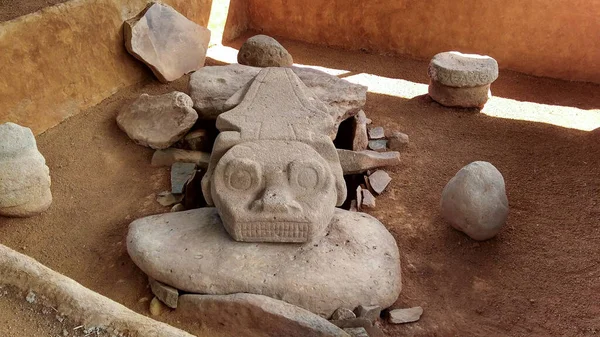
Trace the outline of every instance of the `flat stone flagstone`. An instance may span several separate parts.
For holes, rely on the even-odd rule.
[[[392,180],[388,173],[382,170],[377,170],[367,177],[369,185],[373,191],[377,194],[381,194],[389,184]]]
[[[330,317],[339,307],[354,308],[361,304],[388,307],[397,299],[401,288],[400,263],[398,249],[394,238],[378,220],[366,214],[337,209],[325,235],[303,244],[272,243],[268,244],[239,242],[233,241],[226,231],[215,208],[202,208],[193,210],[152,216],[134,221],[130,226],[127,242],[127,249],[134,262],[150,277],[183,291],[204,294],[252,293],[265,295],[299,306],[324,317]]]

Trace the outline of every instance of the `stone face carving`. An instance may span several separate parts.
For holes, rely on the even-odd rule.
[[[169,6],[157,3],[153,3],[139,16],[125,22],[124,29],[127,50],[135,57],[148,65],[159,80],[164,83],[179,79],[182,75],[201,68],[204,64],[210,38],[210,31],[188,19]]]
[[[235,240],[257,242],[305,242],[322,234],[333,216],[334,208],[345,200],[346,190],[338,155],[329,135],[334,126],[333,119],[326,113],[316,108],[306,93],[307,88],[290,69],[267,68],[259,73],[249,87],[243,101],[235,108],[218,116],[217,127],[221,132],[216,140],[208,170],[203,180],[203,191],[208,204],[216,206],[228,232]]]
[[[35,215],[48,209],[52,202],[50,187],[51,182],[49,174],[49,169],[45,164],[45,159],[38,150],[34,136],[30,129],[10,122],[8,123],[0,124],[0,216],[27,217]]]
[[[498,77],[498,64],[492,57],[473,54],[464,54],[454,51],[436,54],[429,64],[428,73],[431,80],[429,87],[429,94],[432,99],[443,105],[453,107],[471,107],[482,108],[489,98],[491,97],[490,86]]]

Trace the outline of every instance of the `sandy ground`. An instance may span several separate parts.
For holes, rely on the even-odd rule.
[[[395,236],[401,251],[404,289],[394,307],[422,306],[426,311],[419,322],[400,326],[383,325],[388,336],[592,336],[600,331],[600,132],[586,132],[539,123],[497,118],[471,112],[444,108],[424,96],[409,99],[370,92],[365,110],[375,125],[408,133],[411,141],[408,151],[402,155],[403,165],[389,170],[393,180],[387,191],[377,199],[377,209],[371,213],[382,221]],[[129,260],[125,245],[127,226],[133,219],[169,210],[155,202],[155,194],[169,188],[169,170],[149,166],[152,150],[135,145],[116,125],[115,116],[122,107],[144,92],[155,94],[176,90],[187,91],[187,77],[169,85],[162,85],[152,79],[122,91],[93,108],[68,120],[38,137],[39,150],[45,155],[52,175],[54,203],[46,213],[30,219],[0,219],[0,242],[28,255],[90,288],[143,314],[147,314],[150,296],[145,275]],[[444,185],[463,166],[475,160],[491,161],[505,176],[511,212],[508,222],[497,238],[478,244],[450,227],[439,218],[439,198]],[[282,40],[298,63],[348,70],[352,74],[366,73],[427,84],[426,62],[354,52],[347,52]],[[503,70],[491,89],[495,95],[516,100],[575,107],[586,110],[600,108],[600,86],[533,77]],[[0,305],[0,323],[9,319],[14,313]],[[0,335],[8,335],[7,325],[0,325]],[[171,317],[169,321],[178,327],[183,325]]]
[[[56,4],[61,3],[68,1],[69,0],[0,0],[0,22],[11,20],[20,16],[35,12],[42,9]]]

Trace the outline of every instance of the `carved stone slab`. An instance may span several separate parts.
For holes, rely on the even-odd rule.
[[[454,51],[440,53],[434,56],[429,65],[428,74],[432,80],[449,87],[476,87],[490,84],[496,80],[498,76],[498,65],[495,59],[487,56],[472,54],[465,54]]]

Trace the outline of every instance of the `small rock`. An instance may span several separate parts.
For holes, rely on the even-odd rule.
[[[167,94],[156,96],[151,96],[147,94],[143,94],[129,106],[122,110],[117,117],[117,125],[133,140],[139,145],[146,146],[156,149],[163,149],[167,148],[182,138],[195,123],[198,118],[196,111],[192,108],[193,103],[190,97],[184,93],[175,91]]]
[[[176,204],[181,202],[183,199],[183,195],[174,195],[170,192],[169,191],[165,191],[158,194],[156,199],[159,204],[166,207],[170,207]]]
[[[293,58],[285,48],[276,40],[270,36],[262,35],[256,35],[246,40],[239,50],[237,59],[239,64],[258,67],[291,67],[293,64]]]
[[[211,33],[208,29],[189,20],[172,8],[164,4],[152,3],[138,16],[125,22],[124,26],[125,44],[129,53],[150,67],[158,79],[164,83],[176,80],[187,73],[200,69],[204,64]]]
[[[210,160],[210,153],[201,152],[197,151],[191,151],[179,149],[170,148],[168,149],[155,151],[155,152],[152,158],[151,165],[157,167],[171,167],[174,163],[178,162],[187,163],[192,163],[196,164],[199,168],[207,168]]]
[[[360,186],[358,186],[356,190],[356,196],[357,206],[357,210],[359,211],[361,210],[362,202],[362,187]]]
[[[351,200],[350,206],[349,210],[353,212],[358,212],[358,205],[357,200]]]
[[[201,322],[209,328],[214,328],[224,335],[236,336],[240,335],[240,331],[244,331],[244,336],[288,336],[317,337],[347,337],[346,333],[323,318],[304,309],[267,296],[243,293],[228,295],[199,295],[187,294],[180,297],[179,305],[177,312],[188,319]],[[260,323],[256,324],[258,318]]]
[[[184,149],[188,149],[194,151],[200,151],[211,152],[214,140],[215,139],[210,139],[209,131],[201,129],[193,131],[189,133],[180,141],[181,145]]]
[[[391,134],[388,138],[388,145],[391,150],[396,151],[401,151],[407,148],[409,144],[409,136],[401,132],[395,131],[391,133]]]
[[[418,306],[419,307],[415,307],[406,309],[396,309],[389,311],[389,317],[388,321],[392,324],[400,324],[414,322],[419,320],[421,315],[422,315],[423,311],[422,307]]]
[[[373,173],[366,178],[371,189],[378,195],[382,193],[392,180],[388,173],[382,170],[378,170]]]
[[[352,151],[362,151],[367,149],[369,138],[368,140],[366,117],[364,111],[360,110],[357,115],[353,119],[353,136]]]
[[[170,286],[164,284],[149,277],[149,283],[153,294],[162,302],[166,305],[171,308],[177,308],[179,294],[178,290]]]
[[[383,152],[378,152],[366,150],[367,151],[353,151],[341,149],[337,149],[344,175],[359,174],[367,171],[368,170],[388,166],[400,165],[400,153],[395,151]]]
[[[177,203],[179,204],[175,204],[171,209],[170,212],[177,212],[184,211],[186,210],[185,206],[181,203]]]
[[[491,163],[482,161],[476,161],[462,168],[448,183],[443,190],[441,200],[441,216],[456,229],[462,231],[475,240],[486,240],[495,236],[507,220],[509,209],[503,176]]]
[[[387,147],[387,140],[383,139],[379,139],[377,140],[370,140],[368,143],[368,148],[371,150],[379,152],[383,152],[386,151]]]
[[[154,297],[151,301],[149,305],[149,309],[151,316],[159,316],[164,312],[168,310],[166,305],[162,302],[156,297]]]
[[[384,128],[379,126],[380,127],[377,127],[369,128],[368,133],[369,139],[372,140],[382,139],[385,137],[385,133]]]
[[[376,207],[376,203],[375,198],[371,192],[367,189],[362,189],[362,203],[360,208],[362,209],[363,208],[372,209]]]
[[[185,163],[177,162],[172,165],[171,170],[171,192],[174,194],[181,194],[187,181],[192,177],[196,170],[196,165],[193,163]]]
[[[333,320],[344,320],[348,319],[357,318],[356,317],[355,313],[351,310],[346,308],[338,308],[333,314],[331,318]]]
[[[36,301],[36,296],[34,292],[30,291],[26,296],[26,301],[29,303],[35,303]]]
[[[355,312],[356,316],[360,318],[364,318],[367,319],[372,322],[376,321],[380,316],[382,309],[381,307],[376,305],[372,306],[366,306],[360,305],[356,308]]]
[[[351,337],[369,337],[369,336],[365,328],[362,327],[358,328],[347,328],[343,330],[348,333]]]

